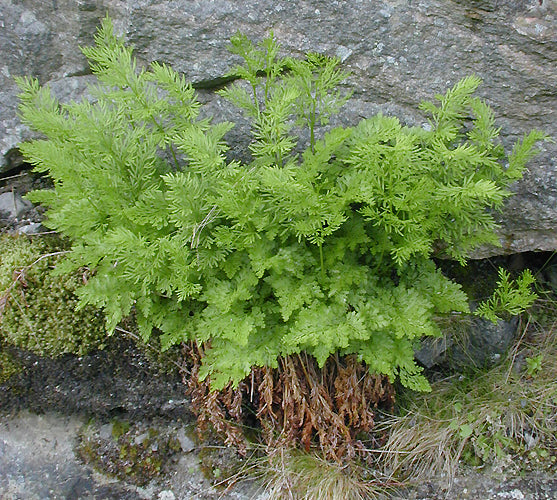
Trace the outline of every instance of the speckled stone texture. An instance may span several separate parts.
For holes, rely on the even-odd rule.
[[[479,92],[495,110],[504,143],[507,147],[525,132],[537,127],[557,139],[557,0],[354,0],[350,1],[320,0],[134,0],[2,0],[0,8],[0,171],[12,168],[20,161],[16,146],[30,135],[16,117],[17,92],[12,76],[26,74],[38,77],[43,84],[49,82],[62,99],[78,98],[91,80],[85,60],[78,50],[78,46],[92,43],[95,28],[108,11],[117,28],[135,46],[138,59],[144,63],[156,60],[170,64],[202,88],[201,97],[220,119],[234,117],[234,113],[213,95],[212,90],[235,61],[225,49],[229,39],[238,29],[254,39],[261,39],[272,29],[287,54],[300,55],[310,50],[339,56],[352,75],[346,85],[355,94],[338,120],[344,124],[352,124],[379,111],[397,115],[408,124],[421,124],[425,118],[416,110],[419,102],[445,90],[465,75],[476,74],[485,81]],[[515,186],[517,195],[511,199],[501,217],[501,249],[483,249],[477,256],[533,250],[557,250],[557,143],[545,143],[541,153],[531,164],[524,180]],[[235,142],[234,149],[241,152],[244,135],[241,125],[229,138]]]

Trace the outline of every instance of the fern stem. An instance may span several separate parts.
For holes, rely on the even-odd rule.
[[[325,273],[324,260],[322,246],[322,242],[319,242],[318,247],[319,245],[320,259],[321,277],[323,281],[325,278]]]
[[[85,194],[83,188],[82,190],[79,186],[78,188],[79,190],[83,192],[87,200],[96,212],[100,213],[98,214],[102,213],[102,212],[98,206],[94,203],[89,195]]]
[[[375,264],[374,270],[375,274],[378,274],[381,268],[382,267],[384,254],[384,250],[383,250],[379,253],[379,257],[377,259],[376,266]]]
[[[173,148],[171,144],[169,147],[171,152],[176,169],[179,170],[179,164],[177,158],[175,154],[174,148]]]
[[[261,113],[261,112],[258,99],[257,98],[257,88],[255,83],[253,83],[251,84],[252,88],[253,98],[254,105],[256,109],[257,113],[257,118],[259,118]]]
[[[171,152],[175,166],[176,170],[179,170],[179,165],[174,149],[171,144],[170,146],[169,144],[169,148]],[[151,119],[160,132],[166,135],[166,133],[163,127],[159,124],[155,118],[151,114]]]
[[[315,99],[312,99],[312,109],[310,113],[309,121],[310,133],[310,144],[312,153],[315,153],[315,134],[316,112],[316,104]]]

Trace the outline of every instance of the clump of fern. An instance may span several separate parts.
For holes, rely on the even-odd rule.
[[[413,347],[421,337],[441,335],[436,318],[455,311],[469,312],[467,297],[459,285],[442,275],[431,256],[442,253],[465,263],[468,251],[483,243],[497,244],[493,211],[500,208],[543,135],[535,130],[516,143],[508,157],[498,142],[493,113],[485,102],[473,95],[481,80],[468,76],[421,109],[429,116],[429,128],[406,127],[397,118],[376,115],[352,127],[337,127],[324,134],[321,129],[347,98],[338,89],[346,75],[336,58],[309,53],[304,61],[280,57],[278,44],[272,35],[257,46],[241,34],[232,38],[231,50],[240,60],[231,73],[243,80],[220,93],[245,113],[251,123],[251,162],[228,161],[225,135],[234,125],[199,118],[200,107],[191,84],[168,66],[154,63],[148,68],[138,68],[130,48],[115,34],[108,17],[98,32],[95,46],[83,49],[100,84],[90,90],[94,100],[61,104],[35,80],[20,77],[22,119],[46,138],[25,144],[20,148],[31,163],[54,179],[55,189],[32,193],[31,199],[49,206],[46,224],[68,236],[74,244],[64,269],[86,266],[95,273],[78,292],[82,303],[105,308],[109,333],[133,310],[144,341],[157,334],[164,349],[191,341],[203,354],[195,368],[196,382],[210,384],[210,390],[241,390],[242,381],[258,368],[280,371],[281,362],[308,356],[322,369],[331,358],[355,359],[380,382],[398,379],[407,387],[427,392],[429,385],[413,358]],[[298,426],[311,433],[317,429],[318,417],[308,412]],[[323,388],[319,395],[325,402],[334,393]],[[223,414],[238,406],[234,397]],[[302,136],[309,137],[309,144],[298,144]]]

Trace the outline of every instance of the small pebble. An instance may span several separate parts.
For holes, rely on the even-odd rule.
[[[158,499],[161,500],[175,500],[175,496],[174,493],[170,490],[162,490],[158,495]]]

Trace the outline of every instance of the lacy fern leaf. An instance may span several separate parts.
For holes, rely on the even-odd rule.
[[[242,61],[229,73],[239,80],[220,94],[242,110],[251,123],[251,161],[230,161],[225,136],[234,124],[199,119],[201,106],[190,83],[168,66],[155,63],[139,69],[131,50],[115,33],[107,17],[95,38],[96,46],[83,49],[100,84],[91,90],[96,100],[62,105],[33,79],[19,78],[22,120],[46,137],[21,146],[29,161],[54,179],[54,190],[32,193],[31,199],[48,205],[47,224],[71,238],[75,248],[66,267],[88,266],[95,274],[80,292],[82,302],[104,307],[110,332],[133,309],[143,338],[157,334],[164,349],[189,340],[205,344],[201,378],[208,377],[216,390],[239,382],[256,366],[276,367],[280,358],[305,352],[323,366],[332,355],[356,355],[371,371],[399,379],[409,387],[425,391],[428,385],[413,357],[413,346],[421,337],[441,334],[435,318],[457,311],[468,312],[467,298],[458,285],[443,276],[431,258],[440,252],[464,262],[470,249],[484,243],[497,243],[492,210],[501,207],[512,181],[520,178],[526,162],[535,154],[534,145],[545,136],[533,131],[515,146],[506,169],[492,110],[473,94],[480,82],[475,76],[463,79],[434,102],[420,106],[430,117],[430,130],[406,127],[397,118],[378,115],[351,127],[337,127],[325,133],[322,129],[350,95],[340,88],[347,76],[338,59],[311,53],[303,60],[279,57],[280,47],[272,35],[256,45],[241,33],[232,38],[231,51]],[[505,298],[517,302],[509,284]]]

